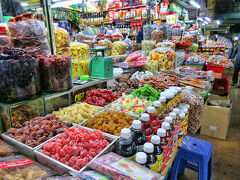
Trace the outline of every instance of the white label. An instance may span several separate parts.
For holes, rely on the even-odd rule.
[[[209,128],[211,130],[212,130],[216,131],[217,129],[217,127],[215,126],[210,125]]]

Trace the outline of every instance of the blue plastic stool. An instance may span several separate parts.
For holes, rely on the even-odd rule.
[[[201,180],[212,180],[213,159],[213,151],[212,144],[208,142],[195,138],[188,136],[187,135],[184,139],[182,147],[179,150],[174,161],[171,173],[170,179],[173,180],[177,180],[177,175],[180,174],[184,174],[185,167],[186,168],[199,172],[198,173],[198,179]]]

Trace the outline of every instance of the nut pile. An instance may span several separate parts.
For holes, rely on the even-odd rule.
[[[162,42],[163,40],[163,32],[160,30],[154,30],[151,34],[151,39],[154,41],[156,41],[156,43]]]

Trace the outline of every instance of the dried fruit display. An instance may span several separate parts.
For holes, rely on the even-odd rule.
[[[159,99],[160,95],[160,92],[162,91],[158,91],[151,87],[147,84],[144,85],[144,86],[136,90],[129,95],[133,95],[135,97],[139,97],[141,99],[145,99],[149,101],[157,101]]]
[[[45,143],[39,151],[45,154],[46,155],[51,157],[77,170],[79,170],[82,168],[106,147],[110,144],[109,143],[105,138],[101,132],[102,131],[96,130],[92,131],[85,129],[81,127],[77,127],[75,128],[65,129],[63,134],[60,135],[56,137],[56,138]]]
[[[89,50],[89,46],[88,45],[83,43],[74,42],[70,44],[70,50],[72,57],[73,60],[77,60],[86,59],[90,58]]]
[[[72,88],[71,68],[71,61],[69,56],[39,56],[39,64],[41,80],[41,86],[43,90],[50,91],[59,91],[66,90]]]
[[[125,43],[122,41],[117,41],[113,43],[112,44],[112,56],[114,56],[125,55],[126,53],[126,47],[127,49],[126,43]]]
[[[57,52],[57,55],[69,55],[71,54],[67,54],[69,53],[70,39],[69,33],[67,32],[68,31],[62,28],[56,27],[55,30],[55,40]]]
[[[102,109],[93,106],[86,103],[82,103],[80,104],[75,104],[68,107],[62,108],[61,107],[58,111],[54,111],[52,114],[56,115],[56,116],[65,121],[69,121],[77,124],[81,122],[86,119],[90,118],[95,114],[101,110]]]
[[[175,50],[175,44],[169,41],[164,41],[166,42],[161,42],[157,44],[157,47],[160,48],[170,48],[174,50]]]
[[[148,56],[151,50],[152,51],[156,46],[156,45],[155,41],[148,40],[144,40],[143,42],[142,40],[142,50],[145,51],[145,56]]]
[[[114,110],[121,111],[131,114],[135,115],[139,115],[143,113],[145,109],[146,109],[152,104],[145,99],[141,99],[137,97],[133,97],[132,95],[126,95],[123,93],[121,98],[119,98],[116,102],[112,103],[110,107],[109,108]]]
[[[167,89],[172,86],[178,86],[179,82],[179,78],[175,75],[167,74],[168,73],[164,73],[151,77],[149,77],[145,79],[140,82],[142,84],[140,84],[141,86],[145,84],[149,84],[152,87],[158,90],[160,89],[163,90]]]
[[[155,31],[151,32],[151,40],[156,41],[156,43],[162,42],[163,40],[163,32],[160,30],[153,30]]]
[[[64,131],[64,128],[68,128],[72,126],[72,123],[67,122],[67,123],[64,122],[60,120],[60,119],[53,115],[49,114],[44,117],[38,117],[29,121],[24,122],[21,126],[21,124],[16,125],[15,128],[11,128],[7,130],[8,135],[16,140],[25,144],[32,147],[35,147],[39,145],[47,140]]]
[[[14,146],[9,145],[1,140],[0,141],[0,156],[3,157],[9,156],[15,153],[16,152],[18,151],[13,147]]]
[[[113,94],[114,93],[105,89],[97,89],[92,91],[85,97],[85,102],[89,104],[99,106],[103,106],[101,107],[105,106],[114,101],[119,98]]]
[[[82,125],[90,128],[97,129],[98,129],[104,132],[112,134],[116,136],[119,136],[122,129],[124,128],[128,128],[132,125],[132,121],[136,119],[132,117],[127,115],[123,112],[119,112],[110,110],[107,110],[98,114],[92,118],[89,118],[87,122]]]
[[[0,59],[0,99],[11,100],[22,100],[27,99],[37,94],[40,90],[40,81],[39,74],[38,63],[37,59],[24,51],[24,50],[16,48],[4,48],[1,50]]]

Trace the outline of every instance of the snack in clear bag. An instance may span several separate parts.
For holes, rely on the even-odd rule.
[[[143,26],[143,40],[151,40],[151,34],[154,30],[156,28],[152,25],[147,25]]]
[[[5,157],[10,156],[17,152],[17,150],[12,146],[8,144],[1,140],[0,141],[0,157]]]
[[[71,88],[72,88],[71,68],[71,61],[69,56],[39,56],[39,65],[41,81],[41,86],[43,90],[48,91],[58,91],[67,90]]]
[[[157,44],[157,48],[170,48],[174,50],[175,50],[175,44],[169,41],[164,41],[166,42],[161,42]]]
[[[179,67],[184,65],[184,60],[185,62],[184,56],[185,58],[185,52],[183,51],[176,51],[176,58],[175,67]]]
[[[126,43],[125,43],[122,41],[117,41],[113,43],[112,44],[112,56],[126,55],[124,54],[126,54],[126,50],[127,46]]]
[[[88,45],[83,43],[74,42],[70,44],[70,50],[72,57],[73,60],[77,60],[86,59],[90,58],[89,50],[89,46]]]
[[[145,51],[145,56],[148,56],[150,51],[151,51],[156,47],[156,43],[153,41],[149,40],[146,40],[142,41],[142,50]]]
[[[7,31],[5,26],[0,26],[0,47],[8,47],[13,48],[12,41],[11,43],[12,39],[10,36],[7,36]]]
[[[68,31],[62,28],[56,27],[55,30],[55,38],[56,48],[67,47],[69,47],[70,43],[70,37],[68,32],[66,32]]]
[[[132,53],[133,46],[133,42],[129,39],[127,37],[124,41],[124,44],[125,42],[127,46],[126,50],[126,54],[129,55]]]
[[[88,66],[89,60],[85,60],[83,61],[73,62],[72,65],[72,71],[73,79],[75,79],[79,76],[84,75],[89,75]]]
[[[8,48],[6,47],[1,50],[0,61],[0,80],[1,78],[0,87],[0,99],[11,100],[22,100],[27,99],[34,96],[39,93],[40,89],[40,81],[38,65],[38,60],[34,57],[29,54],[25,51],[21,49],[15,48]]]
[[[31,160],[26,157],[21,155],[16,155],[18,156],[13,156],[5,158],[0,159],[0,177],[6,180],[31,180],[37,178],[43,178],[50,177],[57,174],[56,172],[36,162]]]
[[[193,43],[194,41],[194,36],[190,35],[186,35],[182,37],[182,40],[187,41],[189,41]]]
[[[112,43],[109,39],[105,38],[107,39],[103,39],[98,42],[98,45],[103,46],[105,46],[107,48],[112,48]],[[112,52],[112,49],[108,50],[107,51],[107,56],[111,56]]]
[[[157,180],[161,178],[160,174],[158,174],[128,159],[116,154],[112,152],[109,153],[99,157],[93,161],[91,165],[90,165],[92,169],[99,171],[111,178],[115,180],[121,180],[125,179],[132,180],[138,179],[139,180]]]
[[[168,24],[164,23],[160,23],[158,27],[158,30],[161,30],[163,33],[163,39],[166,40],[171,40],[172,29]]]
[[[188,131],[189,131],[194,134],[197,132],[201,125],[201,120],[203,112],[203,108],[204,102],[202,97],[194,92],[192,87],[188,86],[185,90],[182,91],[182,99],[183,103],[186,103],[190,105],[189,113],[188,124]]]
[[[140,50],[141,50],[141,44],[138,44],[134,43],[133,46],[132,52],[134,52]]]
[[[163,32],[160,30],[154,30],[151,34],[151,40],[156,41],[154,42],[158,43],[163,41]]]
[[[84,35],[84,34],[80,32],[76,35],[76,39],[78,42],[82,42],[86,40],[93,41],[93,38],[90,36]]]
[[[69,56],[70,54],[70,48],[68,47],[60,47],[56,49],[56,54],[59,56]]]

